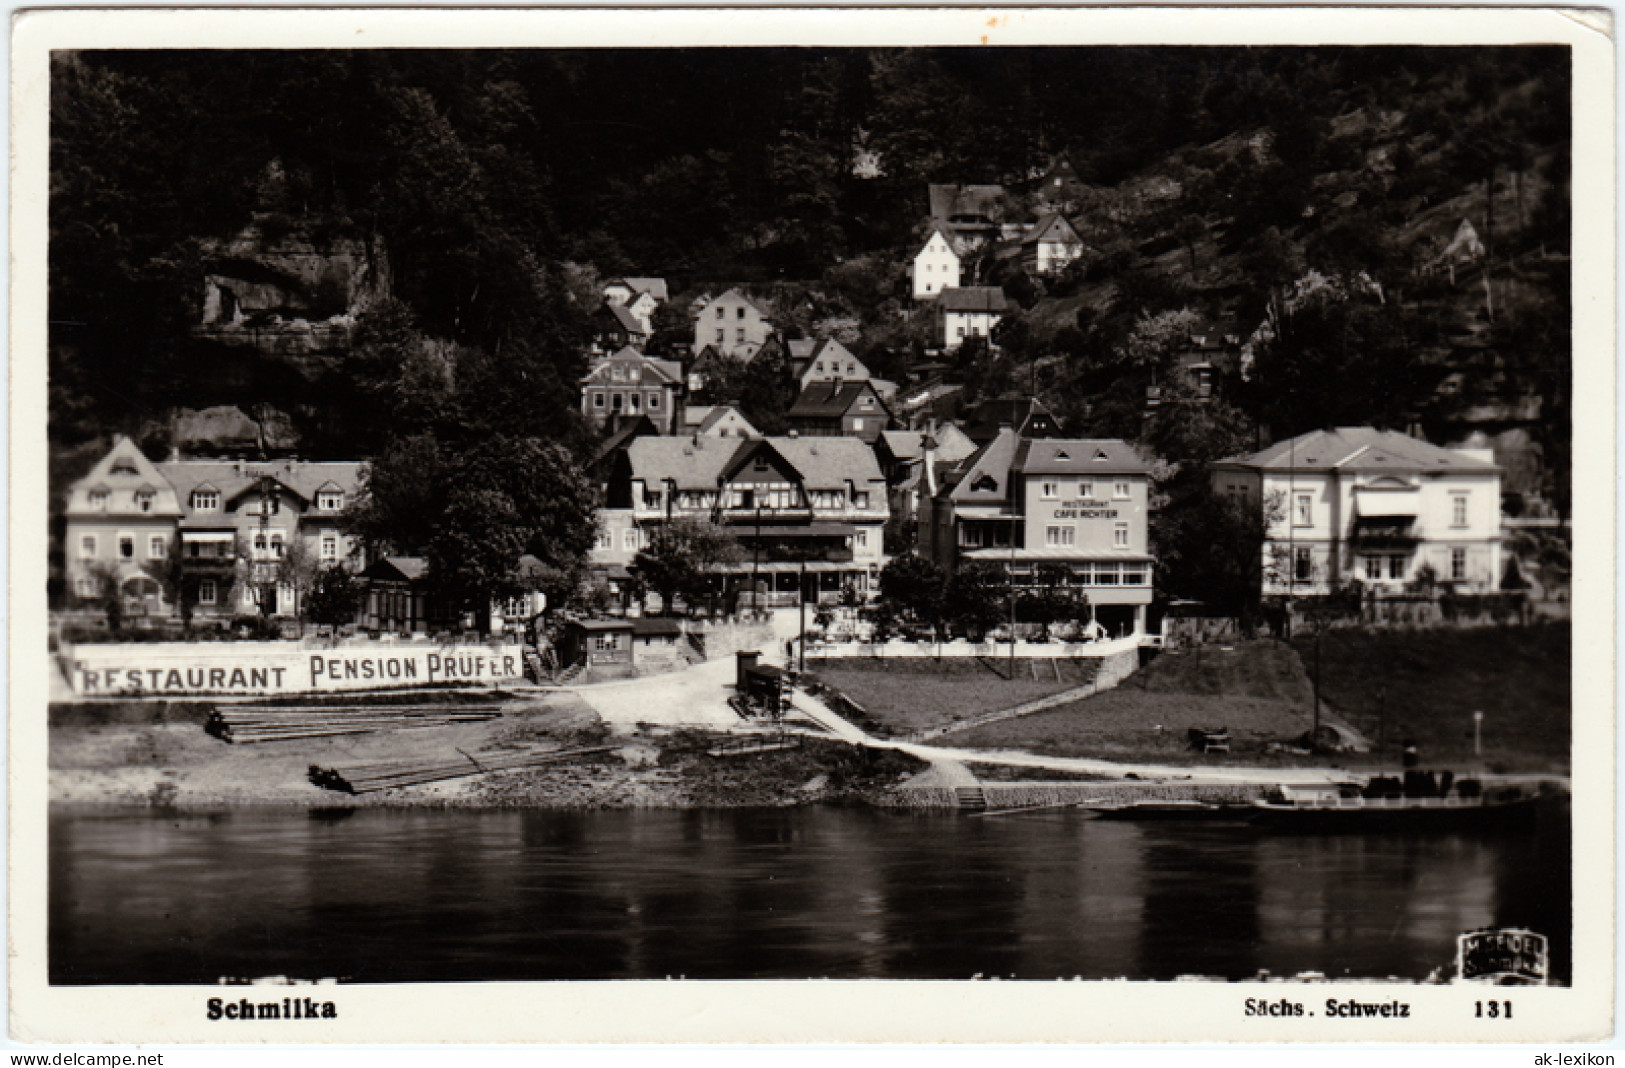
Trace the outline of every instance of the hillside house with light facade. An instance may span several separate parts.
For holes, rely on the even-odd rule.
[[[763,603],[796,604],[798,588],[808,601],[835,602],[847,586],[864,597],[876,587],[883,557],[882,533],[888,517],[886,485],[871,448],[856,438],[769,437],[744,440],[702,437],[644,437],[632,441],[618,463],[601,516],[600,540],[592,555],[593,568],[627,569],[661,524],[680,518],[707,520],[728,527],[744,551],[741,560],[715,568],[715,584],[720,593],[746,594],[755,587]]]
[[[600,429],[613,422],[646,416],[662,434],[672,434],[680,416],[683,381],[682,369],[680,363],[645,356],[636,350],[628,347],[597,363],[581,380],[581,411]]]
[[[1073,226],[1061,214],[1049,214],[1040,218],[1019,241],[1022,265],[1029,271],[1041,275],[1056,274],[1081,256],[1084,248],[1083,243]]]
[[[152,463],[128,437],[121,437],[91,472],[70,487],[66,504],[65,575],[68,591],[81,602],[102,597],[105,581],[113,581],[127,608],[150,615],[168,615],[177,607],[173,595],[177,590],[198,617],[258,614],[260,597],[272,595],[271,614],[288,615],[297,612],[297,585],[288,582],[284,562],[299,556],[310,567],[361,565],[359,546],[347,531],[347,517],[360,492],[364,465],[358,462],[175,460]],[[172,576],[168,592],[161,575]]]
[[[915,300],[935,299],[943,290],[960,287],[961,261],[947,232],[939,226],[934,226],[927,241],[914,258],[912,269],[912,295]]]
[[[1324,595],[1356,581],[1378,591],[1398,591],[1430,569],[1435,582],[1465,592],[1494,592],[1501,573],[1501,472],[1489,450],[1449,450],[1395,432],[1363,427],[1314,431],[1273,445],[1256,453],[1215,462],[1210,469],[1215,491],[1263,511],[1268,520],[1263,585],[1265,595]]]
[[[773,333],[769,315],[766,309],[736,288],[731,288],[722,295],[700,305],[695,316],[693,352],[700,353],[707,345],[723,356],[748,363]]]
[[[942,343],[946,350],[955,350],[970,337],[982,337],[991,341],[992,332],[1010,307],[1002,289],[995,287],[963,287],[945,290],[939,295],[936,305]]]
[[[815,382],[847,382],[868,381],[871,377],[868,367],[835,338],[793,339],[788,342],[791,375],[797,379],[798,387],[802,389]]]
[[[1124,441],[1112,439],[1023,438],[1008,426],[968,458],[943,473],[933,491],[921,495],[918,527],[919,551],[947,569],[966,561],[986,561],[1006,570],[1015,588],[1041,588],[1059,583],[1088,597],[1092,616],[1113,636],[1144,632],[1146,607],[1151,603],[1153,559],[1149,551],[1149,464]]]
[[[604,285],[603,292],[606,303],[625,307],[640,323],[644,335],[653,334],[652,317],[655,310],[668,299],[668,288],[665,279],[654,277],[626,277],[612,280]]]

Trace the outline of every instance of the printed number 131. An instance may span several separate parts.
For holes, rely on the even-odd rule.
[[[1475,1003],[1476,1008],[1475,1017],[1498,1018],[1502,1017],[1510,1019],[1513,1014],[1511,1001],[1492,1001],[1486,1002],[1480,1001]]]

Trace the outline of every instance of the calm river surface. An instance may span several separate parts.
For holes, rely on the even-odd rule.
[[[337,978],[357,982],[657,978],[969,978],[1254,976],[1259,972],[1419,978],[1453,959],[1456,934],[1486,925],[1526,926],[1550,935],[1555,979],[1569,971],[1569,827],[1565,811],[1543,812],[1537,825],[1515,833],[1326,836],[1270,834],[1241,825],[1093,821],[1067,811],[989,818],[848,808],[682,811],[244,811],[180,815],[131,810],[55,808],[50,827],[50,973],[53,984],[212,983],[223,977]]]

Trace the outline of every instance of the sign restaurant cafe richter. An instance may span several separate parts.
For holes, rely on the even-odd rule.
[[[78,696],[290,694],[367,690],[442,684],[488,685],[518,678],[524,669],[519,645],[416,645],[307,647],[281,642],[223,642],[211,643],[96,644],[65,647],[60,654],[71,689]]]

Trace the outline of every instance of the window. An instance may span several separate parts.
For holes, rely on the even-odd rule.
[[[1312,494],[1297,494],[1294,511],[1294,526],[1312,526]]]
[[[722,319],[725,317],[725,309],[719,305],[715,310],[715,318]]]
[[[97,539],[95,535],[82,535],[80,543],[80,557],[83,559],[92,559],[96,557],[98,549],[97,543]]]
[[[1068,525],[1062,526],[1050,526],[1046,528],[1046,547],[1070,547],[1075,545],[1075,527]]]
[[[649,394],[647,406],[650,411],[657,411],[660,407],[660,395],[658,392]]]
[[[154,560],[164,559],[167,555],[167,539],[162,535],[151,535],[149,539],[148,558]]]
[[[613,412],[621,412],[623,401],[623,394],[617,392],[611,396],[611,408]]]
[[[1145,584],[1145,572],[1142,564],[1141,563],[1125,564],[1122,574],[1122,585],[1136,586]]]
[[[600,635],[595,637],[594,642],[595,649],[598,651],[611,651],[618,648],[617,636],[612,634],[610,635]]]
[[[741,306],[737,309],[736,319],[742,320],[746,318],[746,311],[745,307]]]
[[[88,498],[89,505],[93,508],[104,509],[108,506],[109,492],[106,490],[94,490],[89,493]]]
[[[824,371],[824,366],[822,361],[817,361],[815,364],[815,372],[820,374]]]
[[[144,491],[138,491],[135,495],[135,502],[138,510],[144,513],[148,513],[152,510],[155,494],[151,491]]]
[[[957,336],[960,338],[964,338],[966,333],[965,325],[959,325],[957,328]]]
[[[270,550],[271,554],[274,559],[282,559],[284,554],[284,544],[281,532],[272,532],[270,536]]]
[[[979,548],[982,544],[981,528],[971,524],[961,524],[959,543],[962,547],[971,548]]]
[[[736,342],[743,343],[746,339],[746,331],[744,327],[739,327],[736,331]]]
[[[855,364],[851,362],[848,362],[846,370],[848,375],[855,375],[856,371]],[[870,402],[866,399],[865,403],[866,405]]]
[[[1059,484],[1055,482],[1043,482],[1041,486],[1041,497],[1046,500],[1059,498]]]
[[[1468,523],[1468,496],[1464,494],[1452,494],[1452,515],[1451,526],[1457,528],[1467,527]]]
[[[119,557],[123,559],[133,559],[135,555],[135,539],[133,534],[120,534],[118,537]]]
[[[864,422],[863,418],[854,418],[853,423],[853,430],[861,432],[863,430]]]
[[[204,579],[199,582],[198,589],[198,603],[204,605],[213,605],[217,603],[217,586],[214,579]]]
[[[593,395],[593,405],[595,409],[602,410],[605,406],[605,395],[601,392],[595,392]]]
[[[1450,578],[1454,581],[1461,581],[1466,579],[1466,550],[1462,548],[1451,548]]]
[[[868,548],[868,530],[856,530],[855,536],[857,548]]]
[[[627,398],[627,410],[629,414],[638,414],[641,410],[641,396],[636,393],[630,393]]]
[[[1119,585],[1119,565],[1114,562],[1104,562],[1094,564],[1094,585]]]
[[[646,508],[654,508],[659,509],[662,505],[662,491],[657,489],[645,489],[643,495],[643,503]]]
[[[198,489],[191,492],[190,503],[193,510],[212,511],[218,510],[219,504],[219,493],[213,489],[208,490]]]
[[[1126,522],[1114,523],[1113,540],[1113,547],[1118,548],[1125,549],[1129,547],[1129,526]]]
[[[320,547],[320,555],[323,560],[335,562],[338,558],[338,540],[336,534],[325,533],[321,536]]]
[[[854,498],[854,506],[859,509],[869,509],[869,493],[866,491],[855,491],[853,496]]]
[[[1312,549],[1305,547],[1300,547],[1295,550],[1293,569],[1294,581],[1308,581],[1312,579],[1313,573],[1313,566]]]
[[[636,529],[629,529],[623,530],[623,550],[628,551],[635,551],[638,546],[638,533]]]
[[[716,331],[716,335],[715,339],[718,344],[725,342],[725,328],[718,328]]]
[[[1383,558],[1379,556],[1367,556],[1363,560],[1367,579],[1381,580],[1383,571]]]
[[[253,547],[257,557],[263,558],[267,550],[267,543],[264,534],[257,534],[254,538]]]
[[[1080,499],[1087,499],[1093,497],[1093,485],[1089,482],[1082,482],[1079,486],[1078,495]]]
[[[611,533],[606,531],[600,531],[597,536],[596,548],[600,550],[609,550],[613,549],[613,538]]]
[[[344,495],[342,491],[330,490],[325,490],[318,493],[317,500],[318,509],[324,511],[341,511],[344,505]]]
[[[1115,482],[1113,494],[1115,499],[1128,499],[1130,496],[1130,484],[1127,482]]]
[[[1388,577],[1393,580],[1400,580],[1405,578],[1407,558],[1402,555],[1394,555],[1389,557],[1388,563],[1389,567]]]
[[[94,577],[81,577],[75,580],[75,593],[82,598],[91,598],[98,595],[98,583]]]

